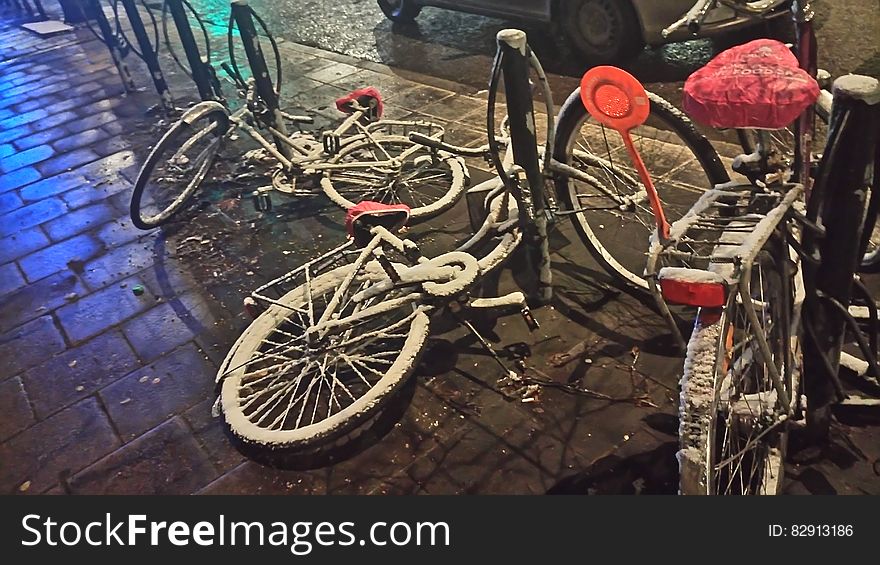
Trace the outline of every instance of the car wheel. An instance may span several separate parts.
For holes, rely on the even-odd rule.
[[[559,9],[556,15],[557,24],[573,48],[591,64],[601,64],[624,60],[640,52],[644,46],[637,15],[628,0],[560,0]]]
[[[394,22],[409,22],[414,20],[419,14],[422,7],[411,0],[377,0],[379,7],[388,19]]]

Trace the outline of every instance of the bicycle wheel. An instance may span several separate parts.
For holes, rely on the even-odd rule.
[[[373,316],[366,315],[332,332],[319,343],[310,343],[305,334],[325,311],[336,290],[355,266],[345,265],[313,278],[303,278],[304,283],[287,293],[256,318],[234,345],[220,369],[222,383],[220,398],[225,421],[231,432],[246,443],[266,447],[304,448],[325,445],[353,430],[382,408],[411,373],[424,346],[429,327],[428,315],[410,302]],[[386,291],[366,300],[354,300],[353,296],[367,286],[359,275],[344,294],[336,312],[342,320],[368,308],[400,295],[401,291]]]
[[[735,292],[722,311],[705,309],[700,312],[688,346],[681,386],[679,467],[680,465],[680,494],[777,494],[780,488],[787,437],[787,411],[771,379],[769,362],[775,366],[792,407],[796,406],[799,377],[799,340],[791,333],[792,325],[793,296],[787,257],[778,252],[783,246],[780,239],[768,244],[765,251],[775,248],[777,252],[762,252],[751,271],[751,303],[744,305]],[[766,336],[771,356],[769,361],[762,355],[756,338],[759,334]],[[757,328],[749,320],[746,308],[754,308],[758,319]]]
[[[417,223],[435,217],[449,209],[457,202],[466,188],[468,176],[466,167],[462,158],[417,144],[402,136],[378,136],[375,143],[370,141],[358,142],[344,147],[329,163],[336,164],[350,164],[351,168],[340,168],[326,171],[321,180],[321,186],[329,198],[342,208],[347,209],[364,200],[371,200],[389,204],[407,204],[411,209],[410,223]],[[402,159],[397,166],[371,166],[370,163],[386,162],[392,159]]]
[[[228,115],[221,105],[210,101],[195,107],[169,129],[152,150],[140,171],[135,183],[130,208],[132,222],[136,227],[146,230],[162,225],[183,208],[204,180],[220,149],[229,127]]]
[[[655,230],[655,220],[646,199],[625,210],[621,210],[616,199],[630,197],[643,189],[618,133],[594,121],[582,105],[579,87],[569,97],[561,110],[556,134],[555,159],[589,173],[601,181],[605,189],[561,175],[556,176],[556,191],[561,204],[568,209],[581,211],[570,215],[576,231],[598,262],[611,274],[628,284],[643,290],[649,289],[644,275],[650,236]],[[649,93],[651,112],[646,124],[632,130],[632,137],[658,190],[668,220],[672,222],[680,218],[704,192],[714,185],[730,181],[728,175],[718,155],[707,139],[698,132],[688,118],[659,96]]]

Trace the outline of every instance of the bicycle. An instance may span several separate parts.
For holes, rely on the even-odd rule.
[[[429,335],[432,316],[447,312],[469,329],[504,368],[503,363],[467,319],[470,310],[511,307],[518,309],[531,329],[537,328],[526,295],[519,291],[495,298],[472,298],[468,293],[489,273],[500,266],[523,242],[531,258],[529,292],[533,304],[544,304],[550,297],[551,280],[546,235],[546,168],[552,167],[587,183],[603,184],[592,175],[549,158],[540,161],[528,75],[530,61],[546,93],[546,79],[535,56],[528,49],[524,32],[506,29],[497,35],[498,49],[491,76],[487,112],[488,146],[474,149],[456,148],[439,140],[412,133],[411,140],[436,149],[453,149],[464,155],[487,156],[499,175],[468,190],[483,201],[484,220],[473,236],[455,250],[430,259],[423,256],[414,242],[399,237],[393,232],[407,222],[407,207],[364,202],[349,210],[346,223],[353,239],[324,255],[257,289],[250,298],[264,309],[233,346],[219,369],[217,410],[236,439],[261,447],[306,449],[326,444],[350,433],[377,413],[415,368]],[[509,138],[496,139],[495,104],[502,73],[506,92]],[[548,137],[544,155],[553,155],[554,130],[552,96],[545,96],[548,112]],[[627,178],[604,159],[584,153],[581,157],[617,178]],[[622,201],[628,205],[639,200],[641,196]],[[505,367],[505,376],[517,377]],[[605,187],[616,198],[614,188]]]
[[[337,107],[349,116],[334,131],[323,133],[320,141],[307,135],[287,133],[285,121],[297,124],[310,123],[312,118],[288,114],[278,107],[278,91],[270,78],[252,19],[253,11],[244,1],[233,2],[233,13],[228,26],[231,65],[221,65],[235,83],[244,104],[233,112],[219,95],[213,100],[204,100],[186,111],[152,149],[137,177],[131,201],[132,222],[140,229],[149,229],[162,225],[182,210],[207,176],[224,144],[238,131],[254,141],[277,164],[271,176],[271,187],[280,192],[295,195],[314,194],[298,185],[316,185],[337,205],[347,209],[363,198],[410,204],[414,222],[434,217],[456,204],[468,181],[468,173],[462,159],[410,142],[406,134],[415,131],[438,139],[445,133],[441,125],[420,121],[381,120],[382,102],[377,90],[370,88],[357,90],[337,101]],[[238,26],[253,73],[250,79],[244,79],[233,56],[232,39],[234,20]],[[253,193],[259,210],[268,209],[271,204],[266,187]],[[277,45],[271,39],[277,65],[276,80],[281,80]]]

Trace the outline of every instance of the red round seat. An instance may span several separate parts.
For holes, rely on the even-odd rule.
[[[687,114],[700,123],[717,128],[732,128],[779,129],[788,126],[817,99],[820,89],[815,79],[799,67],[798,60],[786,45],[776,40],[760,39],[724,51],[688,78],[684,86],[683,107]]]

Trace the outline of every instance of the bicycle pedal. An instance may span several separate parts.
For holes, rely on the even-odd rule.
[[[523,307],[520,313],[530,331],[534,331],[538,330],[540,326],[536,318],[532,314],[528,307]]]
[[[523,342],[516,342],[503,347],[503,350],[507,358],[517,360],[525,359],[531,357],[532,353],[528,344]]]
[[[253,191],[251,195],[255,209],[261,212],[269,212],[272,208],[272,201],[268,190],[258,189]]]

